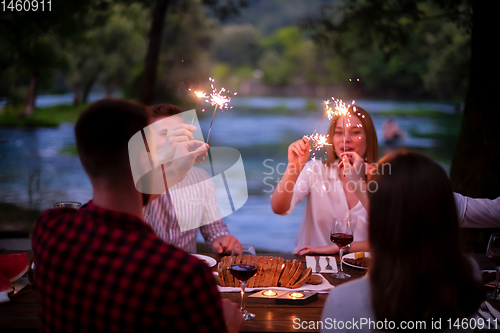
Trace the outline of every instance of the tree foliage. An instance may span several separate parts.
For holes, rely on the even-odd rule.
[[[68,82],[74,87],[75,104],[81,102],[86,103],[89,94],[94,84],[99,83],[106,88],[107,96],[111,95],[116,89],[126,89],[141,72],[145,53],[148,21],[148,10],[140,3],[125,4],[117,3],[110,6],[107,20],[102,24],[89,27],[80,40],[75,41],[67,50],[67,54],[71,67],[66,71]]]
[[[102,19],[101,15],[105,15],[108,4],[106,0],[88,0],[84,1],[65,1],[52,6],[51,11],[4,11],[0,17],[0,30],[4,33],[0,34],[0,43],[11,56],[7,61],[1,65],[1,70],[6,71],[12,76],[14,81],[29,82],[29,86],[24,114],[29,114],[33,111],[35,98],[40,84],[52,74],[54,69],[63,67],[66,65],[62,50],[70,41],[80,38],[88,23],[88,13],[101,13],[98,15],[90,15],[98,19]],[[6,92],[8,98],[16,93],[10,89]],[[21,70],[11,70],[13,66]]]

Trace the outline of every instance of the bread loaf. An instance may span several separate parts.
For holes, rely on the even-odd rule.
[[[251,288],[260,287],[275,287],[298,288],[307,282],[312,274],[312,268],[304,269],[302,263],[296,260],[290,261],[280,257],[261,256],[257,258],[258,269],[256,274],[247,281],[247,287]],[[229,270],[231,264],[229,255],[222,258],[217,267],[219,278],[219,284],[224,287],[240,287],[239,281],[233,277]],[[241,263],[246,264],[250,264],[250,255],[237,258],[233,264]]]
[[[299,277],[303,269],[303,265],[302,263],[297,261],[297,263],[295,266],[295,271],[293,268],[294,266],[292,266],[291,274],[290,278],[288,282],[285,286],[287,288],[291,288],[297,280]]]
[[[303,269],[299,277],[295,283],[292,287],[294,289],[301,287],[302,285],[306,283],[311,276],[312,274],[312,269],[313,268],[309,267],[304,270]]]

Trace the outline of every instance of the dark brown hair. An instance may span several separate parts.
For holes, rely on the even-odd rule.
[[[390,154],[379,161],[376,174],[372,178],[378,185],[377,190],[370,193],[369,230],[369,237],[371,252],[373,257],[369,276],[371,285],[372,305],[377,320],[409,321],[422,320],[427,321],[429,326],[432,319],[464,318],[474,314],[485,297],[481,284],[476,280],[472,264],[462,251],[459,239],[459,226],[457,212],[451,185],[446,173],[439,165],[423,155],[407,152]]]
[[[357,117],[360,121],[363,127],[365,133],[366,141],[366,162],[370,163],[370,164],[378,162],[378,142],[375,128],[372,120],[370,116],[367,111],[357,106],[349,106],[348,110],[351,115]],[[333,149],[330,148],[334,146],[333,145],[333,139],[335,132],[336,123],[340,116],[334,116],[331,121],[328,131],[328,137],[327,142],[332,146],[328,146],[328,153],[329,155],[326,161],[327,164],[331,164],[337,159],[339,158]]]
[[[181,108],[175,105],[166,103],[161,103],[163,104],[156,104],[151,106],[153,121],[170,116],[179,114],[183,112]]]
[[[127,177],[132,178],[128,154],[128,142],[131,137],[150,123],[150,111],[148,107],[137,103],[114,99],[102,99],[92,104],[82,112],[75,126],[75,132],[78,154],[82,164],[88,175],[95,178],[106,178],[112,181]]]

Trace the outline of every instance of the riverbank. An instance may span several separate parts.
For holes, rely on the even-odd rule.
[[[87,106],[86,104],[82,104],[82,105],[75,107],[71,105],[58,105],[41,108],[42,107],[37,107],[31,115],[27,116],[22,116],[22,107],[7,106],[0,110],[0,127],[7,128],[25,128],[48,127],[58,127],[62,122],[74,123],[76,122],[80,114]]]
[[[24,247],[23,250],[27,250],[31,249],[29,240],[28,239],[34,224],[41,212],[39,210],[26,208],[9,203],[0,202],[0,248],[6,248],[17,249],[19,246]],[[197,241],[197,253],[210,253],[211,251],[210,247],[204,242]],[[259,253],[280,252],[275,250],[271,251],[264,248],[257,248],[257,252]]]
[[[34,223],[40,214],[40,210],[23,207],[10,203],[0,202],[0,230],[1,238],[27,236],[31,232]]]

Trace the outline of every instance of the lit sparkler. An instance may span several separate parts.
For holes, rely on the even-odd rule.
[[[328,139],[329,135],[324,135],[316,133],[315,135],[303,136],[308,139],[310,143],[311,149],[310,151],[316,150],[317,151],[321,150],[324,146],[332,146],[332,144],[328,143]],[[313,155],[312,160],[316,160],[315,154],[317,153],[313,152],[312,155]]]
[[[215,108],[212,117],[211,122],[208,133],[206,143],[208,143],[209,139],[214,118],[217,108],[220,108],[222,112],[224,109],[233,108],[228,106],[228,105],[231,100],[231,98],[225,95],[228,93],[225,88],[221,88],[218,93],[217,90],[212,83],[216,80],[210,78],[208,79],[212,82],[211,86],[212,90],[212,92],[210,95],[210,101],[211,105],[216,107]],[[232,94],[236,96],[237,93]]]
[[[351,115],[349,111],[349,107],[351,107],[351,105],[347,105],[341,100],[336,98],[335,103],[336,107],[335,108],[335,112],[334,114],[345,118],[343,119],[344,147],[344,153],[345,151],[345,141],[346,125],[346,121],[347,123],[347,127],[350,127],[350,119]],[[353,108],[354,112],[356,110],[354,106]],[[356,103],[352,100],[352,104]]]
[[[344,117],[343,125],[344,141],[344,153],[345,151],[345,134],[346,122],[348,128],[350,125],[350,119],[351,115],[349,111],[351,105],[347,105],[340,99],[336,99],[331,96],[331,100],[324,101],[326,113],[317,127],[314,131],[311,136],[305,136],[314,142],[318,140],[322,140],[326,139],[326,136],[320,137],[313,139],[316,132],[326,117],[330,120],[335,116]],[[325,145],[320,144],[316,146],[321,148]],[[355,107],[353,107],[353,111],[357,111]],[[352,104],[356,103],[352,100]],[[333,104],[329,104],[332,102],[333,100]]]
[[[313,136],[327,116],[330,121],[334,116],[345,116],[349,114],[348,107],[349,109],[350,105],[346,105],[342,100],[331,97],[333,101],[333,105],[334,106],[330,105],[330,100],[328,100],[324,101],[326,113],[317,127],[312,134]]]
[[[325,146],[330,146],[333,144],[328,143],[328,135],[324,135],[316,133],[315,135],[305,136],[305,138],[306,138],[313,143],[311,146],[312,149],[319,150]]]
[[[206,92],[200,91],[195,91],[194,93],[196,97],[200,98],[204,98],[209,97],[204,93]]]
[[[198,101],[195,107],[195,109],[196,111],[200,102],[203,98],[208,98],[208,95],[204,94],[206,93],[202,91],[194,91],[194,95],[198,98]],[[188,90],[191,91],[191,89]],[[204,111],[203,109],[202,111]]]
[[[231,93],[224,88],[222,88],[218,91],[214,86],[213,82],[216,81],[210,77],[209,79],[212,83],[211,82],[212,93],[209,95],[202,91],[194,91],[195,96],[199,98],[198,103],[203,99],[212,106],[215,106],[210,125],[206,141],[208,143],[216,111],[219,107],[223,112],[225,108],[226,109],[230,109],[229,103],[232,99],[227,95]],[[233,96],[238,94],[237,93],[233,93]],[[204,108],[202,111],[204,112]]]

